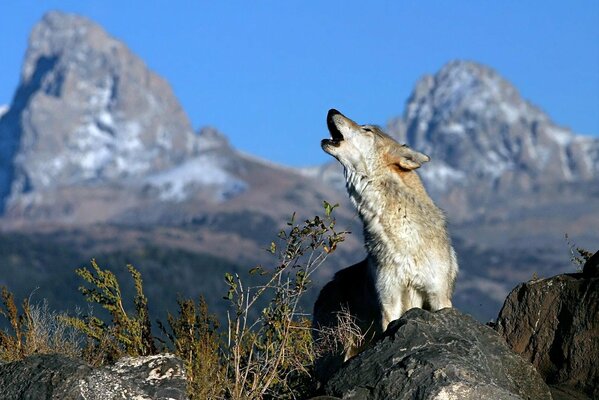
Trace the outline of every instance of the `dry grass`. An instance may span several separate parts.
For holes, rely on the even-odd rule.
[[[354,354],[365,345],[368,332],[362,332],[356,321],[347,308],[343,308],[336,313],[337,323],[333,325],[320,328],[317,336],[318,338],[314,350],[315,354],[320,357],[326,354]]]
[[[64,322],[63,315],[49,309],[46,300],[38,304],[30,305],[29,298],[23,301],[20,313],[14,301],[14,295],[4,287],[1,294],[3,306],[0,310],[0,315],[4,316],[10,324],[10,329],[0,332],[0,359],[4,361],[15,361],[34,354],[50,354],[57,353],[77,358],[81,356],[81,337]]]

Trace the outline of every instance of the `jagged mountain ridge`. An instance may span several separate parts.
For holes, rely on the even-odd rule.
[[[561,181],[581,181],[590,180],[599,176],[599,139],[574,135],[570,130],[555,125],[547,115],[520,96],[516,88],[490,68],[472,62],[454,61],[449,63],[433,76],[427,75],[418,82],[408,101],[402,123],[391,124],[401,129],[392,129],[399,139],[433,155],[438,162],[434,169],[424,170],[423,174],[447,174],[458,179],[463,174],[486,180],[498,180],[505,185],[514,183],[527,188],[534,180],[540,184]]]

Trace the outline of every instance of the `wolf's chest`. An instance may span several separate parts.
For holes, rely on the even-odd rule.
[[[375,279],[377,286],[394,288],[401,287],[411,287],[417,289],[422,289],[428,285],[427,278],[430,274],[429,261],[428,259],[420,257],[416,254],[405,253],[390,254],[376,263]]]
[[[411,287],[417,289],[421,289],[427,286],[433,268],[432,264],[435,257],[435,250],[425,243],[425,238],[418,225],[411,222],[407,219],[400,218],[399,221],[379,221],[381,218],[374,218],[367,228],[367,247],[375,268],[375,280],[381,288]]]

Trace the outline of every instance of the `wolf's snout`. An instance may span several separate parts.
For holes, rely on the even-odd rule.
[[[334,109],[330,109],[328,112],[327,116],[327,120],[332,120],[332,118],[336,115],[341,114],[338,110]]]

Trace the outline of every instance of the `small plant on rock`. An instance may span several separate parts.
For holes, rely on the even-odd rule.
[[[76,270],[76,273],[92,286],[82,286],[78,288],[89,302],[96,303],[102,306],[110,315],[112,319],[111,323],[107,324],[99,318],[92,315],[80,317],[63,317],[67,323],[85,335],[89,341],[84,353],[86,360],[95,365],[112,362],[125,355],[134,356],[142,356],[156,354],[157,350],[151,330],[151,325],[148,313],[147,299],[143,292],[141,274],[131,265],[126,266],[134,281],[136,293],[133,304],[135,309],[132,315],[126,311],[122,297],[120,286],[116,277],[111,271],[100,268],[95,260],[91,261],[92,271],[84,267]]]
[[[592,257],[594,253],[576,245],[570,241],[568,234],[566,234],[565,239],[568,245],[570,254],[570,261],[575,265],[581,270],[585,263]]]

